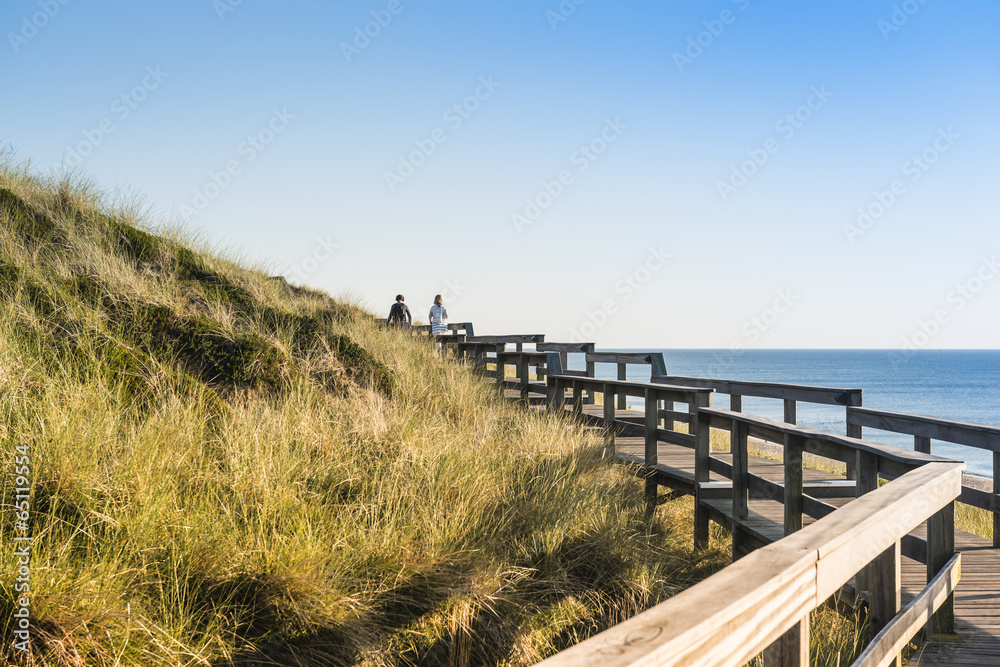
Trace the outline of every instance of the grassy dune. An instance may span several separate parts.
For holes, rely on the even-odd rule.
[[[728,561],[725,537],[719,534],[707,552],[692,552],[690,500],[666,501],[651,520],[643,515],[641,483],[604,457],[603,442],[570,424],[533,415],[507,404],[469,369],[438,355],[426,342],[382,329],[358,306],[281,283],[164,229],[152,235],[135,209],[109,202],[83,183],[41,181],[8,161],[0,170],[0,438],[3,449],[3,505],[0,540],[9,546],[15,533],[15,456],[19,445],[30,455],[31,657],[11,647],[17,564],[12,548],[0,549],[0,612],[5,660],[16,665],[526,665],[579,641],[700,580]]]

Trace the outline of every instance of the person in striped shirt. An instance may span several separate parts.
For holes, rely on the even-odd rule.
[[[431,326],[431,335],[446,334],[448,330],[447,322],[448,314],[443,304],[443,296],[439,294],[434,297],[434,303],[430,309],[428,318]],[[440,343],[438,343],[437,347],[440,347]]]

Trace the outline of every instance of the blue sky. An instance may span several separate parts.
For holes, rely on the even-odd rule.
[[[0,9],[1,142],[41,171],[72,165],[107,189],[143,193],[156,222],[182,224],[297,282],[357,298],[384,312],[399,291],[421,316],[436,293],[444,293],[453,321],[470,320],[484,333],[546,333],[549,340],[587,339],[603,347],[994,348],[1000,331],[997,205],[1000,87],[1000,4],[983,0],[761,2],[746,0],[691,3],[517,0],[498,3],[419,0],[278,3],[229,0],[179,0],[163,3],[8,0]]]

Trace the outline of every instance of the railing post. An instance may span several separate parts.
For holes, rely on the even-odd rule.
[[[623,363],[619,363],[617,366],[617,379],[624,382],[627,378],[627,366]],[[624,410],[627,408],[626,396],[625,392],[618,395],[617,405],[617,409]]]
[[[695,453],[695,503],[694,526],[694,544],[696,549],[706,548],[709,543],[709,510],[701,501],[701,483],[710,481],[711,429],[711,416],[697,411],[696,417],[697,423]]]
[[[801,529],[803,522],[803,451],[805,447],[805,438],[798,435],[786,434],[784,440],[784,536],[789,535]]]
[[[733,492],[732,499],[733,522],[732,537],[733,561],[737,560],[748,552],[746,533],[742,526],[742,522],[748,518],[748,492],[749,488],[748,453],[747,443],[748,439],[748,426],[744,423],[734,418],[731,433],[731,447],[733,478],[732,483]]]
[[[927,578],[928,582],[942,570],[955,553],[954,536],[954,501],[930,517],[927,522]],[[928,634],[955,634],[954,613],[954,594],[950,594],[943,605],[935,613],[928,625]]]
[[[578,418],[582,416],[583,412],[582,388],[577,380],[572,380],[572,401],[573,415]]]
[[[588,377],[595,378],[595,362],[586,362],[586,373]],[[592,393],[588,392],[587,401],[588,404],[595,404],[595,397]]]
[[[797,424],[796,400],[786,399],[784,401],[784,422],[790,424]]]
[[[810,621],[807,613],[803,618],[763,652],[763,666],[768,667],[809,667],[809,643]]]
[[[520,384],[520,390],[521,400],[528,404],[529,400],[529,366],[527,358],[522,355],[519,359],[518,364],[518,369]]]
[[[655,510],[657,495],[657,488],[656,467],[658,462],[657,411],[657,403],[655,389],[647,388],[644,393],[645,412],[645,494],[647,505],[647,512],[650,516]]]
[[[992,489],[994,494],[1000,494],[1000,452],[993,452],[993,484]],[[1000,514],[993,512],[993,548],[1000,548]]]
[[[898,539],[894,544],[874,559],[857,576],[859,593],[865,589],[868,593],[869,630],[872,638],[879,632],[895,617],[901,606],[901,563],[900,542]],[[874,491],[878,488],[878,456],[869,452],[857,450],[857,496]]]
[[[603,396],[604,420],[607,442],[613,456],[615,452],[616,429],[615,422],[615,407],[614,403],[615,397],[615,391],[613,386],[605,383],[603,387]]]
[[[919,436],[914,436],[914,450],[921,453],[930,454],[931,452],[931,440],[929,437]]]
[[[849,420],[846,427],[846,436],[857,439],[863,439],[863,428],[859,425],[851,424]],[[855,465],[847,461],[845,472],[847,480],[857,480],[858,477],[857,472],[856,465]],[[850,413],[850,407],[847,408],[848,416]],[[859,397],[859,405],[860,403],[860,395]]]
[[[742,395],[734,394],[730,396],[730,410],[734,412],[742,412]]]

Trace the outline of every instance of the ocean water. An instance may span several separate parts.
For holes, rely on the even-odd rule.
[[[663,350],[668,373],[674,375],[736,380],[792,383],[864,390],[863,405],[867,407],[913,413],[1000,426],[1000,350],[929,350],[911,351],[904,356],[900,351],[874,350],[744,350],[734,353],[724,350]],[[799,425],[840,434],[846,433],[845,408],[798,403],[797,416]],[[967,462],[967,472],[992,477],[991,452],[932,440],[932,453]],[[742,411],[778,420],[783,419],[783,406],[780,400],[744,397]],[[913,449],[913,437],[865,428],[865,439]],[[648,366],[629,365],[628,380],[648,381],[651,373]],[[611,379],[617,378],[617,367],[611,364],[596,364],[596,377]],[[581,370],[585,367],[582,355],[570,355],[569,368]],[[717,393],[713,398],[713,406],[729,408],[729,396]],[[641,399],[634,399],[634,406],[641,406]],[[615,350],[650,352],[646,350]]]

